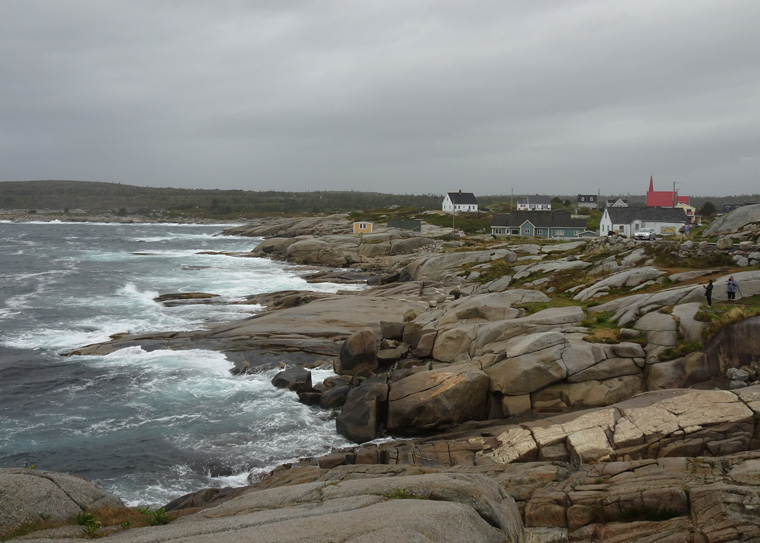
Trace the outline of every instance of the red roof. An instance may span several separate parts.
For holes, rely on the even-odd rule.
[[[674,200],[674,191],[654,191],[653,186],[653,176],[650,176],[650,183],[646,198],[646,207],[674,207],[674,205],[679,203],[689,205],[689,196],[679,196],[675,192],[675,203]]]
[[[671,191],[648,191],[646,199],[646,207],[674,207],[674,193]],[[689,205],[689,196],[676,196],[677,200],[676,203],[680,203]]]

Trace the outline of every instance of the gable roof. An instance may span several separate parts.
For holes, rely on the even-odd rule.
[[[606,210],[613,224],[630,224],[637,220],[657,222],[682,223],[689,220],[682,208],[638,207],[608,207]]]
[[[536,195],[534,196],[529,196],[518,199],[518,204],[526,204],[547,205],[551,204],[551,198],[548,196]]]
[[[673,191],[651,191],[647,192],[646,203],[647,206],[664,207],[673,207],[674,193]],[[675,192],[676,202],[677,203],[689,204],[689,196],[679,196]]]
[[[593,194],[579,194],[578,197],[578,202],[584,201],[587,202],[595,202],[597,199],[597,195]],[[584,198],[584,200],[581,199]]]
[[[566,212],[550,211],[516,211],[506,214],[495,214],[492,218],[491,226],[500,226],[517,228],[528,221],[536,227],[543,228],[557,227],[560,228],[586,228],[586,219],[573,219],[570,214]]]
[[[453,204],[458,205],[477,205],[477,201],[473,193],[469,192],[463,192],[449,192],[448,194],[449,198]]]

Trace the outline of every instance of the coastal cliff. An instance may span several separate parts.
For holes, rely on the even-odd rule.
[[[241,489],[207,490],[169,503],[166,509],[187,515],[168,526],[125,531],[110,538],[127,541],[199,540],[223,531],[227,540],[286,541],[384,541],[404,537],[413,541],[757,541],[760,536],[756,514],[760,484],[760,351],[756,297],[760,294],[757,230],[724,233],[719,244],[689,240],[646,245],[618,238],[543,244],[530,240],[469,237],[433,228],[417,236],[391,229],[363,236],[335,232],[340,216],[320,221],[254,225],[234,233],[277,234],[258,246],[253,254],[313,267],[313,279],[341,270],[372,275],[367,290],[326,295],[292,292],[267,295],[267,309],[255,318],[192,332],[119,336],[106,343],[84,347],[71,354],[102,354],[128,346],[219,349],[235,362],[237,372],[255,372],[261,367],[331,365],[338,375],[318,387],[298,387],[301,401],[337,411],[337,429],[358,445],[283,467]],[[717,288],[712,309],[705,307],[703,283],[712,278],[719,285],[731,274],[741,284],[741,297],[733,307]]]

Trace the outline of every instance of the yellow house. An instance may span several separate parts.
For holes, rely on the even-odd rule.
[[[680,208],[682,208],[688,217],[692,218],[695,216],[696,210],[694,207],[687,204],[682,203],[678,203],[675,207]]]
[[[369,222],[353,222],[353,234],[361,234],[372,233],[373,229],[373,223]]]

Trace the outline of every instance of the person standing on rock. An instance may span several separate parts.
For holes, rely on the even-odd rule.
[[[738,286],[732,275],[727,282],[727,286],[726,287],[728,300],[735,300],[736,291],[738,290]]]
[[[703,287],[705,290],[705,295],[707,302],[708,306],[711,306],[711,299],[713,287],[713,282],[711,278],[706,286],[705,284]]]

